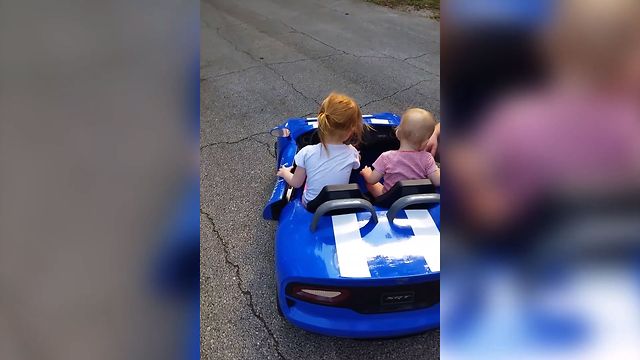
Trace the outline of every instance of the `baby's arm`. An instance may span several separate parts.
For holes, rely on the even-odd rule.
[[[431,181],[434,186],[440,186],[440,169],[437,164],[435,160],[431,154],[427,152],[424,152],[425,159],[426,163],[425,172],[427,174],[427,178]]]
[[[440,187],[440,171],[439,169],[435,171],[428,175],[429,180],[436,186]]]
[[[383,174],[374,169],[372,170],[369,166],[365,166],[361,171],[360,173],[368,184],[373,184],[377,183],[382,179],[383,175]]]
[[[304,183],[306,179],[306,170],[299,166],[296,168],[295,172],[291,172],[292,167],[287,167],[283,166],[277,171],[277,176],[281,177],[291,186],[295,188],[300,188]]]

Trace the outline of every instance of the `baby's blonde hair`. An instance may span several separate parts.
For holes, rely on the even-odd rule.
[[[433,133],[437,123],[432,113],[420,108],[411,108],[404,112],[402,116],[400,125],[397,127],[396,132],[398,139],[407,141],[408,142],[416,147],[419,147],[426,143]]]
[[[318,124],[319,136],[322,144],[326,149],[326,143],[327,137],[339,135],[347,135],[349,132],[356,143],[360,143],[364,130],[361,111],[355,100],[346,95],[334,92],[324,99],[320,107],[318,115]]]
[[[640,3],[636,0],[562,0],[557,2],[557,13],[544,39],[552,65],[561,65],[590,76],[593,80],[606,80],[615,78],[622,69],[638,41],[638,34],[640,30]]]

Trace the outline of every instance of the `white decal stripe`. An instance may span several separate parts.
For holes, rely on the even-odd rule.
[[[423,255],[429,267],[432,272],[440,272],[440,233],[434,221],[428,212],[424,210],[405,210],[406,215],[415,235],[415,238],[419,238],[420,250],[421,255]]]
[[[389,120],[383,119],[378,119],[374,118],[369,121],[373,124],[389,124]]]
[[[359,226],[356,214],[332,215],[333,229],[335,239],[339,270],[342,277],[371,277],[367,260],[367,244],[362,240],[359,229]]]

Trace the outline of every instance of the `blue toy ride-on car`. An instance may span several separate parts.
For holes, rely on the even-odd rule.
[[[277,179],[273,192],[263,211],[263,218],[279,221],[275,239],[275,253],[278,309],[286,319],[302,329],[327,335],[354,338],[382,338],[409,335],[439,327],[440,269],[440,195],[428,180],[400,181],[385,194],[375,199],[368,198],[362,177],[356,169],[351,176],[351,184],[325,187],[313,202],[318,208],[305,208],[301,201],[302,189],[293,189],[281,178]],[[370,166],[382,152],[399,148],[399,143],[395,135],[395,127],[399,125],[400,117],[389,113],[362,116],[367,126],[360,148],[361,166]],[[319,143],[316,118],[293,118],[271,131],[278,136],[277,145],[276,168],[293,165],[294,156],[303,146]]]

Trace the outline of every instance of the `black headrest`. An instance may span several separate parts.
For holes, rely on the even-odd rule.
[[[347,184],[343,185],[328,185],[324,187],[316,198],[311,201],[307,204],[307,210],[311,212],[315,212],[318,207],[322,204],[328,201],[333,200],[355,198],[364,198],[362,193],[359,188],[357,184]]]
[[[409,180],[399,181],[388,191],[375,199],[375,204],[379,206],[388,208],[397,200],[402,197],[410,195],[436,193],[436,187],[427,179],[422,179],[418,180]]]

